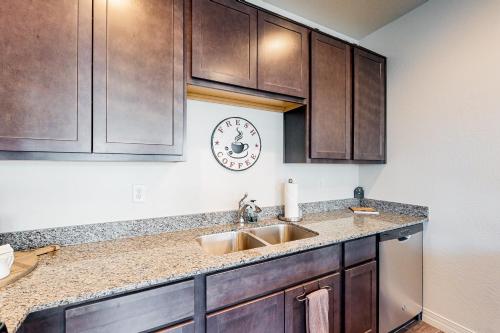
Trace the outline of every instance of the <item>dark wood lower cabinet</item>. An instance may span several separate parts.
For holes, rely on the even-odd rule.
[[[248,300],[277,290],[284,289],[315,277],[324,275],[338,270],[340,266],[341,249],[339,245],[334,245],[276,259],[257,264],[245,266],[240,268],[220,273],[207,276],[206,282],[207,290],[207,307],[208,311],[212,311]]]
[[[153,332],[154,333],[194,333],[195,331],[195,326],[193,321],[188,321],[190,322],[180,324]]]
[[[84,332],[141,332],[168,325],[194,316],[194,285],[192,280],[170,285],[111,299],[67,309],[65,313],[65,332]]]
[[[297,299],[297,298],[305,293],[310,293],[319,289],[319,288],[327,286],[331,288],[329,291],[329,333],[339,333],[341,321],[340,317],[341,299],[341,280],[340,273],[335,274],[285,290],[285,333],[306,333],[306,309],[305,302]]]
[[[239,305],[211,314],[207,316],[207,333],[275,333],[284,332],[284,293],[281,292]]]
[[[184,281],[83,304],[63,306],[30,314],[18,331],[22,333],[109,332],[198,333],[306,333],[306,304],[296,297],[313,292],[323,287],[329,287],[329,333],[340,333],[343,327],[345,333],[377,333],[377,280],[376,237],[367,237],[347,242],[311,250],[233,269],[206,276],[199,275],[193,280]],[[342,283],[342,268],[344,273],[344,283]],[[345,267],[341,266],[343,256]]]
[[[371,236],[363,238],[350,241],[344,243],[344,267],[347,268],[376,258],[376,236]]]
[[[345,299],[344,304],[345,308],[344,312],[345,328],[345,333],[373,333],[377,332],[377,321],[376,317],[377,311],[377,271],[376,260],[371,262],[345,270]]]

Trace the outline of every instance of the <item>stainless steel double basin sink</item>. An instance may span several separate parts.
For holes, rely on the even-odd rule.
[[[205,252],[214,255],[220,255],[272,245],[284,243],[313,237],[319,235],[315,232],[292,224],[279,224],[275,225],[265,226],[245,230],[235,231],[206,235],[195,238]]]

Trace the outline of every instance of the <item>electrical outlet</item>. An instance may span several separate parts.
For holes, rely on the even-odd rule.
[[[144,185],[133,185],[133,202],[144,202],[146,198],[146,186]]]

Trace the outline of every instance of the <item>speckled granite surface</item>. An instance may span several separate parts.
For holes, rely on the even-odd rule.
[[[367,207],[372,207],[378,210],[382,211],[395,213],[399,214],[419,216],[429,216],[429,211],[428,207],[424,206],[414,205],[409,204],[386,201],[365,198],[361,200],[360,205]]]
[[[205,213],[125,221],[82,225],[43,229],[6,233],[0,233],[0,244],[9,244],[16,250],[42,247],[50,244],[71,245],[148,235],[218,225],[230,224],[237,219],[237,210],[229,211]],[[336,210],[359,204],[359,200],[353,199],[342,199],[299,204],[302,210],[306,214]],[[263,212],[259,214],[261,218],[275,217],[283,212],[283,206],[274,206],[270,207],[263,207]]]
[[[427,221],[427,217],[385,213],[378,216],[356,216],[346,209],[310,214],[299,224],[320,234],[312,238],[219,256],[209,255],[203,251],[195,240],[197,236],[232,230],[241,228],[234,225],[220,225],[132,238],[68,246],[63,247],[58,253],[41,256],[39,265],[35,271],[19,281],[0,290],[0,320],[5,322],[10,332],[15,332],[27,315],[32,312],[62,305],[109,296],[161,283],[170,282],[217,270],[241,265],[317,247],[357,238]],[[262,220],[258,225],[266,225],[280,223],[275,219]],[[257,225],[248,225],[243,228],[251,228]]]

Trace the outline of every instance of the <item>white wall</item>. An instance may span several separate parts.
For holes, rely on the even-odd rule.
[[[0,161],[0,232],[24,230],[60,226],[194,213],[235,209],[242,194],[246,191],[263,206],[282,204],[281,185],[288,177],[295,177],[300,185],[300,202],[349,198],[358,182],[358,167],[353,165],[327,165],[283,164],[283,114],[258,110],[194,101],[187,101],[187,123],[186,162],[173,163],[159,162],[66,162],[44,161]],[[229,116],[241,116],[251,121],[260,132],[262,141],[262,155],[254,166],[244,172],[232,172],[221,167],[212,156],[210,142],[212,130],[218,122]],[[146,203],[136,203],[132,201],[132,184],[146,184]]]
[[[500,0],[469,1],[465,0],[443,1],[434,0],[370,35],[360,43],[388,56],[388,164],[384,166],[361,166],[360,171],[360,182],[366,189],[369,197],[428,205],[430,209],[431,219],[425,232],[424,247],[424,305],[426,309],[426,319],[450,332],[467,332],[461,325],[475,332],[498,332],[500,328],[500,215],[497,211],[500,203],[500,36]]]

